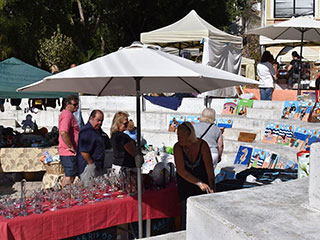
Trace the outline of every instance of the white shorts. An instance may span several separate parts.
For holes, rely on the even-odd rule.
[[[218,153],[211,153],[212,157],[213,167],[215,169],[218,163],[219,155]]]

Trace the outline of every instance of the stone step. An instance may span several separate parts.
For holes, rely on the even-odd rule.
[[[262,109],[282,109],[284,105],[284,101],[268,101],[254,100],[253,103],[253,108]]]
[[[19,126],[19,123],[14,119],[10,119],[10,118],[8,119],[4,118],[0,118],[0,125],[2,125],[4,127],[8,127],[15,128]]]
[[[282,109],[271,109],[253,108],[249,108],[248,107],[246,116],[247,118],[260,119],[264,119],[277,120],[281,119]]]

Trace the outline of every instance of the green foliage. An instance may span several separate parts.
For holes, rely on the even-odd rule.
[[[67,37],[67,36],[62,34],[60,30],[59,25],[56,30],[53,34],[50,39],[45,38],[40,40],[38,53],[40,61],[44,63],[48,67],[52,67],[50,66],[57,65],[61,69],[66,69],[73,60],[73,55],[76,49],[71,37]]]

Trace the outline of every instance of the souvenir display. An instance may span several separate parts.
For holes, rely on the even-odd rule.
[[[298,107],[298,101],[285,101],[284,104],[283,111],[282,109],[282,114],[281,118],[284,119],[294,119],[295,113]]]
[[[275,143],[279,134],[280,129],[281,125],[280,124],[272,123],[268,123],[268,124],[266,128],[262,142],[267,143],[271,143],[271,144]]]
[[[217,121],[216,125],[220,128],[232,128],[233,121],[231,120],[233,119],[219,118],[215,120]]]
[[[265,160],[267,153],[268,152],[262,149],[257,149],[256,147],[253,151],[249,165],[249,168],[253,167],[254,168],[262,168],[264,160]]]
[[[185,120],[185,116],[173,116],[173,114],[170,118],[169,126],[168,131],[171,132],[175,132],[180,124],[182,124]]]
[[[276,143],[279,144],[288,146],[293,136],[294,130],[294,126],[290,125],[286,125],[282,124],[280,127],[278,136],[277,137]]]
[[[200,121],[200,116],[186,116],[186,121],[187,121],[193,124],[201,122]]]
[[[238,152],[235,159],[234,164],[239,164],[247,166],[251,158],[252,152],[253,151],[252,147],[243,146],[239,146]]]

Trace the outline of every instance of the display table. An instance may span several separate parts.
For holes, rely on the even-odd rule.
[[[138,203],[137,196],[132,197],[127,197],[79,206],[75,206],[71,208],[58,210],[53,212],[49,211],[39,214],[33,214],[23,217],[16,217],[12,219],[5,219],[0,216],[0,233],[1,239],[45,239],[60,239],[70,237],[121,224],[138,221]],[[179,199],[176,185],[172,182],[167,188],[153,191],[147,190],[142,197],[143,219],[150,219],[176,217],[180,215],[180,210]]]
[[[1,167],[4,172],[31,172],[46,171],[41,161],[39,160],[43,153],[47,151],[53,156],[58,155],[58,146],[46,148],[0,148],[0,159]]]

